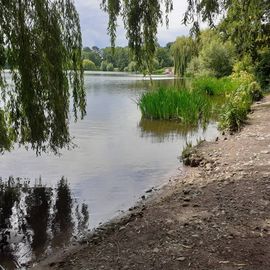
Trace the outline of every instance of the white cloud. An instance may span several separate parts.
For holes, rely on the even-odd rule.
[[[91,46],[95,45],[99,47],[104,47],[110,45],[110,39],[107,33],[108,15],[101,10],[100,7],[101,0],[75,0],[76,7],[80,15],[81,26],[84,46]],[[168,30],[165,25],[159,27],[158,32],[158,39],[160,44],[163,45],[171,41],[174,41],[177,36],[187,35],[190,29],[181,24],[181,20],[186,9],[186,0],[174,0],[174,10],[169,16],[170,21]],[[119,21],[119,27],[117,32],[117,36],[116,45],[123,46],[127,45],[127,39],[126,41],[125,31],[122,22]]]

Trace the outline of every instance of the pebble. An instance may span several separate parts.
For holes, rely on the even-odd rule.
[[[175,260],[180,261],[185,261],[186,259],[186,257],[179,257]]]
[[[205,167],[206,167],[206,170],[211,170],[212,166],[210,163],[207,163]]]

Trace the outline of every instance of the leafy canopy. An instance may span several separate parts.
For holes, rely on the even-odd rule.
[[[29,145],[39,153],[48,149],[57,152],[61,148],[69,146],[71,141],[69,131],[69,115],[70,85],[72,89],[73,110],[75,119],[85,116],[85,94],[83,84],[83,79],[81,55],[81,39],[79,19],[72,0],[0,0],[0,85],[2,101],[0,111],[0,126],[2,140],[0,146],[0,150],[10,149],[15,141],[21,144]],[[4,69],[7,65],[10,69],[12,82],[6,82]]]

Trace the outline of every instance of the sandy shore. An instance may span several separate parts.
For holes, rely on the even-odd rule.
[[[204,142],[195,149],[194,155],[200,162],[200,166],[192,168],[188,167],[176,177],[172,178],[170,182],[148,200],[142,202],[131,211],[102,227],[85,242],[70,249],[58,253],[37,264],[34,269],[128,269],[148,270],[171,269],[242,269],[263,270],[270,269],[270,122],[270,97],[268,96],[260,103],[254,105],[247,124],[241,132],[232,136],[221,136],[217,142]]]

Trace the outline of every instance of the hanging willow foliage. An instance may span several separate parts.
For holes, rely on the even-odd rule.
[[[173,0],[102,0],[102,7],[109,15],[108,33],[110,34],[112,47],[113,46],[114,48],[116,35],[117,21],[118,15],[123,18],[124,25],[127,31],[127,36],[129,47],[134,58],[140,67],[146,67],[149,74],[151,74],[153,70],[153,61],[155,53],[157,40],[157,31],[158,25],[163,23],[163,14],[162,9],[163,7],[166,15],[165,20],[168,25],[168,13],[173,9]]]
[[[0,150],[10,149],[15,141],[35,149],[37,153],[48,150],[58,152],[61,148],[70,146],[71,139],[69,132],[69,114],[70,86],[72,90],[73,109],[75,118],[84,116],[86,103],[83,82],[81,55],[81,36],[79,18],[72,0],[0,0],[0,86],[2,99],[0,113],[0,127],[1,135]],[[11,70],[12,85],[5,82],[5,66]]]
[[[179,76],[184,76],[187,66],[193,56],[196,55],[197,51],[196,46],[194,41],[191,37],[187,37],[183,36],[182,37],[178,37],[171,47],[171,51],[174,59],[174,70],[176,75]]]

